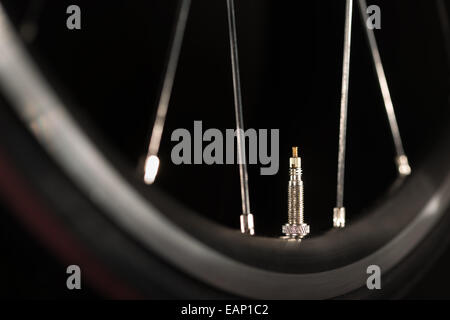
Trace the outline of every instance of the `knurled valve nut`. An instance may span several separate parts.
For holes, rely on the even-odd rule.
[[[306,236],[310,233],[310,226],[306,224],[296,225],[286,224],[282,226],[282,233],[289,237],[296,238],[294,237],[302,238]]]

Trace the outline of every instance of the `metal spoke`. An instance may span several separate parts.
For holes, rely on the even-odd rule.
[[[190,8],[191,4],[191,0],[181,0],[174,34],[170,50],[170,52],[159,101],[149,144],[147,156],[145,161],[144,176],[144,181],[148,184],[152,184],[155,180],[159,165],[158,153],[170,101],[175,77],[182,45]]]
[[[337,195],[336,206],[333,213],[333,226],[341,228],[345,226],[345,209],[343,204],[344,200],[344,188],[345,166],[346,141],[347,121],[348,97],[349,87],[350,65],[351,42],[352,30],[352,18],[353,0],[347,0],[346,5],[343,56],[342,82],[341,99],[340,120],[339,139],[338,165],[337,178]]]
[[[408,159],[405,153],[397,121],[391,96],[383,66],[374,31],[366,26],[366,22],[368,17],[366,0],[359,0],[359,7],[364,29],[366,30],[366,34],[368,41],[379,84],[384,102],[386,113],[388,117],[390,127],[396,151],[396,162],[399,174],[402,176],[406,176],[411,173],[411,169],[409,165]]]
[[[237,38],[234,0],[227,0],[229,34],[230,42],[232,69],[233,78],[234,100],[237,134],[239,171],[240,173],[240,183],[242,207],[242,214],[240,218],[241,228],[241,232],[252,235],[254,234],[254,227],[253,216],[250,211],[249,187],[248,182],[248,174],[247,170],[244,133],[244,128],[243,111],[241,91]]]

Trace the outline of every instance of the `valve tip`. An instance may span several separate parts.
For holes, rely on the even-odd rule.
[[[297,158],[298,156],[298,147],[292,147],[292,157]]]

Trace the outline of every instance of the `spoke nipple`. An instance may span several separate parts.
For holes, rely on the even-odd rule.
[[[145,161],[144,170],[144,182],[147,184],[153,184],[156,178],[157,172],[158,174],[159,164],[160,162],[158,157],[155,155],[148,155]]]
[[[243,214],[240,216],[241,232],[241,233],[246,234],[253,236],[255,234],[254,223],[254,219],[252,214],[250,213],[248,214]]]
[[[344,206],[339,208],[337,206],[333,211],[333,226],[336,228],[344,228],[345,226],[346,218],[346,214]]]
[[[401,177],[405,177],[411,174],[411,167],[410,167],[408,159],[406,155],[401,155],[397,157],[396,158],[396,162],[398,170],[399,173]]]

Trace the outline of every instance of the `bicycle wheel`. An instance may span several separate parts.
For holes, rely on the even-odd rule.
[[[249,166],[250,195],[255,219],[255,237],[239,233],[240,198],[236,165],[178,165],[171,162],[173,143],[168,137],[179,127],[194,132],[195,120],[202,120],[203,127],[234,128],[225,3],[194,2],[190,14],[160,153],[161,166],[156,183],[149,187],[136,172],[136,165],[145,152],[152,97],[157,96],[166,48],[170,38],[170,23],[176,15],[175,4],[162,1],[129,3],[110,1],[107,6],[84,2],[79,5],[85,21],[80,31],[53,27],[70,3],[44,4],[38,24],[39,30],[33,43],[25,47],[17,32],[23,10],[17,3],[5,1],[0,36],[0,79],[3,95],[1,111],[1,189],[13,208],[56,253],[81,266],[93,284],[114,297],[236,297],[290,299],[360,298],[398,296],[412,276],[424,269],[423,260],[431,263],[447,243],[450,178],[449,84],[444,41],[434,3],[404,6],[402,2],[382,3],[385,22],[377,37],[397,107],[396,111],[413,170],[408,178],[397,178],[392,154],[391,139],[362,26],[354,16],[352,70],[350,81],[346,202],[349,222],[343,230],[332,229],[330,214],[334,199],[336,139],[340,77],[344,3],[301,5],[307,16],[294,20],[298,7],[286,8],[268,1],[252,1],[238,5],[241,63],[246,125],[250,128],[278,128],[280,132],[280,165],[277,175],[260,176],[260,166]],[[311,236],[299,242],[279,239],[281,225],[287,220],[286,187],[290,145],[299,144],[304,159],[305,217],[311,226]],[[368,266],[376,265],[382,269],[382,290],[371,290],[366,286]],[[119,18],[127,20],[127,26],[110,24]],[[420,15],[425,23],[407,24]]]

